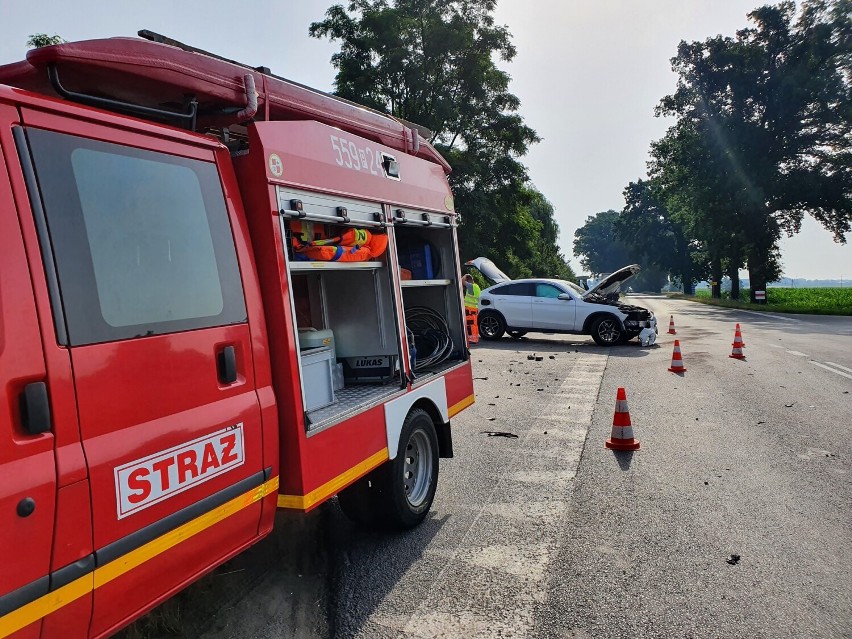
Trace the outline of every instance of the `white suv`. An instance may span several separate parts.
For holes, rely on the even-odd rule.
[[[589,290],[585,291],[575,284],[564,280],[537,278],[512,280],[496,267],[489,259],[480,257],[465,264],[475,267],[494,285],[482,291],[479,301],[478,322],[480,335],[487,340],[498,340],[505,332],[516,339],[531,331],[546,333],[569,333],[591,335],[597,344],[604,346],[619,344],[638,336],[643,344],[654,344],[657,332],[657,322],[653,313],[645,308],[622,303],[618,299],[620,286],[641,269],[638,265],[627,266],[603,278]]]

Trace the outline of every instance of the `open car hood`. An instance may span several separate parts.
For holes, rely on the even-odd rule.
[[[610,274],[603,278],[594,286],[586,292],[583,296],[585,298],[595,293],[599,295],[605,296],[618,293],[622,284],[639,272],[641,270],[639,265],[636,264],[624,267]]]
[[[511,278],[501,271],[490,259],[483,257],[479,257],[464,264],[467,266],[472,266],[478,270],[492,285],[512,280]]]

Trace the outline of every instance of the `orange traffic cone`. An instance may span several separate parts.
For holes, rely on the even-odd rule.
[[[743,350],[744,345],[740,331],[739,324],[737,324],[735,334],[734,341],[732,344],[732,354],[728,357],[743,360],[745,359],[745,355],[743,354]]]
[[[739,346],[744,347],[746,346],[743,340],[739,323],[736,323],[734,343],[731,345],[736,345],[739,340]]]
[[[618,388],[612,431],[611,436],[605,443],[606,448],[619,451],[631,451],[640,449],[640,442],[634,438],[632,426],[624,388]]]
[[[687,370],[684,366],[682,358],[680,349],[679,340],[675,340],[672,359],[670,368],[668,370],[671,372],[679,373],[684,372]]]
[[[668,334],[676,334],[675,326],[674,324],[673,317],[674,316],[670,315],[670,322],[668,332]]]

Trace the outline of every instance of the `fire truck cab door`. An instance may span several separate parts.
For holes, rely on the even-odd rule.
[[[0,428],[0,637],[22,625],[9,614],[48,593],[56,498],[56,479],[53,430],[50,418],[46,368],[31,278],[3,153],[14,154],[15,150],[0,141],[0,286]],[[41,621],[37,620],[15,633],[16,639],[40,637]],[[0,105],[0,111],[5,121],[8,107]]]
[[[52,116],[33,117],[25,129],[44,207],[60,286],[73,368],[82,441],[90,473],[96,570],[92,635],[105,634],[255,539],[262,505],[254,496],[264,481],[260,409],[255,386],[250,330],[231,219],[213,149]]]

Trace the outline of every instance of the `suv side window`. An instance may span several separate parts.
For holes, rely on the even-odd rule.
[[[544,284],[540,283],[535,285],[536,286],[535,297],[552,298],[558,298],[559,295],[565,293],[562,290],[550,284]]]
[[[494,288],[491,292],[492,294],[497,295],[531,296],[533,293],[533,286],[529,283],[510,283]]]
[[[71,346],[82,345],[237,323],[246,321],[245,303],[232,234],[217,169],[212,163],[31,128],[27,134],[46,215]]]

